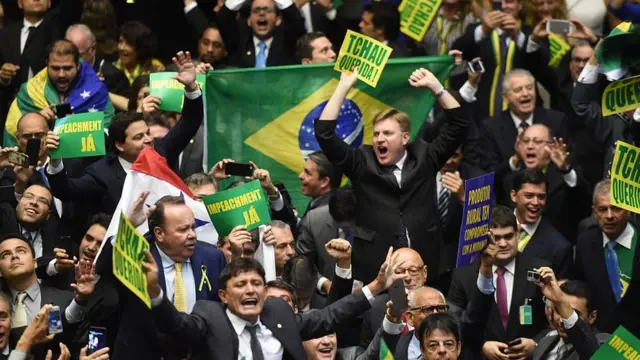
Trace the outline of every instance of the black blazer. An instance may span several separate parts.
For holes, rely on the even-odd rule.
[[[526,276],[527,271],[544,266],[550,265],[543,260],[528,257],[522,254],[516,254],[515,275],[511,297],[511,305],[509,311],[508,325],[506,331],[502,324],[495,300],[492,305],[488,321],[484,330],[485,341],[498,341],[506,343],[516,338],[521,337],[533,338],[538,332],[547,327],[547,323],[544,312],[544,305],[541,292],[535,284],[527,281]],[[458,309],[465,309],[473,294],[477,291],[477,278],[481,262],[477,261],[467,266],[455,269],[452,284],[446,302]],[[520,325],[519,316],[519,307],[525,304],[525,299],[532,307],[533,325]]]
[[[69,179],[65,171],[53,175],[47,174],[53,194],[62,201],[74,201],[94,205],[89,212],[93,214],[98,212],[113,213],[120,199],[126,175],[115,154],[109,154],[100,160],[88,167],[81,177],[74,179]],[[182,119],[170,131],[164,138],[154,139],[154,148],[160,155],[165,157],[169,165],[175,165],[180,154],[198,130],[203,120],[203,101],[201,96],[193,100],[185,98]]]
[[[568,278],[569,273],[573,265],[573,245],[549,223],[544,216],[523,252],[523,254],[529,257],[533,257],[545,260],[551,263],[551,266],[555,273],[558,279],[563,279]]]
[[[224,5],[216,16],[216,20],[225,43],[230,59],[229,64],[243,68],[255,67],[255,48],[252,29],[248,26],[245,19],[240,23],[236,18],[236,12],[230,10]],[[293,4],[285,9],[280,10],[282,20],[282,24],[274,28],[273,33],[273,41],[269,49],[266,64],[268,66],[274,66],[295,64],[295,52],[297,39],[304,35],[306,31],[304,20],[295,4]]]
[[[338,237],[338,226],[329,212],[329,205],[330,194],[326,194],[311,201],[309,207],[297,226],[296,245],[296,254],[307,255],[311,258],[319,272],[324,277],[330,278],[334,275],[335,261],[326,251],[324,247],[327,242]]]
[[[189,176],[196,173],[209,172],[203,168],[203,156],[205,136],[204,133],[204,126],[200,126],[195,136],[189,141],[182,154],[182,159],[178,169],[178,174],[181,178],[185,179]]]
[[[481,162],[481,167],[487,171],[495,171],[496,188],[502,188],[500,179],[511,172],[509,161],[510,157],[515,153],[514,147],[518,133],[509,110],[500,113],[493,118],[487,119],[482,123],[481,128],[482,138],[480,144],[484,153],[484,157]],[[554,110],[545,109],[538,106],[534,109],[532,124],[542,124],[550,128],[553,136],[562,137],[566,142],[568,135],[567,118],[565,114]],[[501,202],[505,200],[502,198],[497,199]],[[499,196],[503,194],[496,194]]]
[[[422,139],[418,139],[406,146],[407,156],[403,166],[400,187],[392,173],[378,164],[377,159],[372,147],[368,145],[355,149],[346,144],[335,132],[336,121],[319,120],[315,121],[315,134],[322,150],[331,162],[347,175],[351,181],[357,199],[356,226],[370,233],[368,238],[355,238],[353,244],[353,265],[354,277],[366,283],[374,279],[389,247],[397,245],[401,226],[403,222],[408,231],[412,247],[418,252],[434,274],[438,274],[440,252],[442,248],[442,240],[439,230],[437,203],[433,196],[436,186],[436,174],[465,139],[468,123],[468,117],[464,110],[457,108],[446,111],[448,120],[435,140],[430,144],[425,143]]]
[[[571,329],[566,330],[569,342],[574,346],[562,359],[571,360],[590,359],[602,344],[608,339],[610,335],[605,333],[597,333],[586,323],[579,318],[577,322]],[[546,333],[546,335],[539,340],[532,356],[532,360],[541,360],[546,359],[550,351],[556,347],[560,337],[557,335],[547,335],[553,330],[549,329]]]
[[[574,273],[575,278],[587,282],[592,293],[592,308],[598,311],[598,316],[594,326],[601,331],[612,334],[620,324],[631,332],[637,334],[640,329],[640,312],[636,306],[640,301],[640,247],[636,245],[632,278],[629,288],[619,304],[616,301],[609,280],[605,261],[603,241],[603,234],[599,228],[594,228],[581,233],[576,244],[576,255]]]
[[[154,320],[159,329],[168,333],[178,342],[191,349],[192,359],[197,360],[238,359],[238,338],[225,312],[225,307],[219,303],[208,301],[198,301],[190,315],[179,313],[165,296],[160,306],[152,308]],[[360,291],[320,310],[311,311],[304,314],[294,314],[288,304],[279,298],[266,299],[260,318],[261,323],[266,326],[281,343],[284,349],[283,359],[305,360],[307,357],[301,341],[317,338],[333,332],[336,328],[349,319],[360,314],[370,307],[369,302],[361,291]]]
[[[104,60],[102,68],[102,73],[104,77],[104,83],[110,93],[117,94],[128,98],[130,88],[128,79],[124,73],[113,65],[110,61],[99,55],[97,55],[93,65],[93,70],[97,73],[100,69],[100,63]]]
[[[564,180],[564,176],[552,162],[547,168],[546,176],[548,180],[547,199],[546,206],[544,213],[545,218],[568,240],[573,244],[575,243],[578,223],[583,219],[589,215],[590,211],[592,190],[590,185],[586,180],[582,174],[582,169],[576,165],[573,169],[576,173],[577,179],[577,183],[575,187],[569,187]],[[509,195],[512,187],[513,179],[517,173],[512,171],[503,178],[503,188],[501,194],[502,203],[514,209],[515,205],[511,200]]]

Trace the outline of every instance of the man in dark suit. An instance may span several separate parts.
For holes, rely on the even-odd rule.
[[[486,357],[492,358],[508,347],[507,343],[517,338],[523,338],[521,345],[509,350],[518,351],[532,351],[536,344],[531,339],[546,326],[542,296],[538,288],[534,283],[527,281],[527,272],[547,264],[542,260],[531,258],[518,252],[517,246],[518,230],[516,218],[512,211],[504,206],[496,205],[492,212],[491,221],[492,242],[497,248],[496,263],[491,268],[490,277],[486,277],[483,273],[479,281],[479,274],[480,262],[477,261],[467,266],[456,269],[446,303],[453,307],[452,311],[458,311],[465,309],[473,294],[480,285],[482,293],[494,293],[496,301],[493,303],[488,320],[484,329],[484,340],[488,341],[482,346],[482,351]],[[532,317],[521,324],[519,313],[522,306],[528,306],[531,311]]]
[[[237,20],[236,13],[247,0],[227,0],[224,5],[217,14],[216,19],[230,57],[230,64],[243,68],[250,67],[262,68],[268,66],[289,65],[295,63],[294,55],[296,40],[306,33],[304,21],[298,9],[291,0],[250,0],[250,14],[247,20],[248,25]]]
[[[182,198],[175,196],[165,196],[156,202],[154,211],[149,214],[149,225],[150,233],[145,236],[150,242],[150,255],[161,268],[156,281],[171,301],[168,305],[189,314],[199,300],[219,301],[218,292],[218,278],[226,264],[225,256],[215,246],[197,241],[194,230],[195,218],[192,210],[187,206]],[[100,281],[113,281],[118,289],[120,301],[121,318],[115,342],[113,357],[120,359],[180,359],[184,358],[181,345],[176,343],[175,338],[168,337],[169,332],[162,332],[155,326],[150,312],[145,310],[145,305],[128,289],[112,276],[111,252],[113,247],[108,241],[99,258]],[[144,197],[140,197],[133,205],[129,217],[134,226],[138,226],[146,220],[144,205]]]
[[[529,257],[533,257],[545,260],[551,263],[551,266],[561,279],[566,278],[572,266],[573,256],[573,247],[543,216],[543,212],[546,208],[547,202],[547,191],[548,183],[546,177],[542,171],[535,169],[526,169],[516,173],[513,179],[511,194],[511,199],[515,206],[515,213],[520,229],[520,235],[518,241],[518,250]]]
[[[522,66],[527,36],[531,33],[531,28],[525,25],[520,26],[522,9],[524,1],[520,0],[512,1],[502,0],[502,9],[487,13],[482,19],[481,24],[472,24],[468,26],[464,34],[453,43],[450,49],[461,50],[465,60],[470,61],[475,58],[480,58],[485,68],[484,79],[480,84],[476,106],[477,114],[479,118],[493,117],[501,113],[504,105],[502,96],[504,92],[502,80],[507,73]],[[495,54],[500,54],[498,59]]]
[[[568,134],[566,114],[536,106],[535,79],[527,70],[517,69],[507,74],[504,80],[503,95],[508,105],[508,110],[496,112],[496,116],[485,120],[482,127],[483,137],[481,144],[485,153],[481,166],[487,171],[495,171],[496,180],[500,179],[517,167],[515,163],[517,155],[514,148],[518,135],[534,124],[541,124],[546,125],[554,136],[564,139],[567,143]],[[500,189],[499,180],[495,186]]]
[[[569,158],[566,144],[560,139],[554,138],[546,126],[538,124],[528,127],[516,142],[515,165],[509,160],[511,171],[503,178],[501,191],[496,191],[501,203],[511,207],[515,206],[511,197],[513,181],[521,169],[532,169],[542,171],[548,180],[548,185],[546,189],[546,201],[549,205],[545,210],[545,217],[570,243],[575,243],[577,224],[588,215],[590,189],[590,185],[583,176],[581,168],[573,165]]]
[[[580,234],[577,242],[574,274],[577,279],[586,281],[593,295],[593,309],[598,311],[598,318],[595,325],[600,331],[611,333],[621,324],[631,332],[640,331],[640,316],[637,305],[640,300],[639,286],[638,282],[640,278],[640,248],[637,244],[637,229],[629,222],[630,212],[612,205],[610,200],[611,192],[611,184],[610,180],[604,180],[595,186],[593,198],[593,214],[600,228],[590,229]]]
[[[117,114],[109,128],[109,134],[115,153],[108,153],[104,158],[89,166],[81,177],[74,179],[69,178],[60,160],[52,160],[46,171],[48,180],[54,195],[64,201],[78,201],[92,206],[88,213],[94,214],[99,212],[113,213],[120,199],[126,175],[143,147],[153,147],[158,153],[166,158],[168,164],[176,164],[178,157],[190,140],[196,133],[203,119],[202,91],[195,80],[195,70],[189,53],[179,52],[175,61],[180,70],[177,80],[185,85],[185,98],[182,118],[162,139],[153,139],[149,134],[149,128],[140,113],[128,112]],[[56,149],[59,144],[58,136],[50,131],[47,136],[47,149]]]
[[[550,320],[551,329],[546,330],[539,341],[531,358],[535,360],[544,360],[565,359],[569,360],[590,359],[600,346],[609,338],[609,334],[598,332],[592,327],[598,315],[597,311],[592,308],[592,296],[586,283],[574,280],[569,280],[559,285],[551,269],[543,267],[540,271],[542,278],[540,285],[548,303],[548,309],[551,313]]]
[[[85,263],[78,267],[78,273],[76,278],[75,295],[71,292],[46,286],[39,283],[35,272],[36,262],[33,248],[28,240],[20,234],[7,234],[0,237],[0,272],[7,285],[5,292],[11,296],[14,310],[12,320],[11,342],[15,345],[27,326],[35,317],[43,305],[48,304],[60,307],[61,320],[64,332],[55,338],[56,342],[39,347],[32,352],[36,358],[43,358],[47,348],[58,349],[57,342],[71,339],[78,323],[83,319],[83,305],[94,288],[94,277],[91,273],[92,265]]]
[[[370,307],[370,300],[381,292],[389,288],[397,275],[393,275],[394,270],[390,263],[391,251],[389,251],[385,262],[376,279],[360,291],[346,297],[323,309],[300,315],[294,314],[289,305],[280,298],[272,298],[265,301],[265,289],[264,270],[256,260],[239,258],[232,260],[220,276],[220,298],[226,306],[226,310],[221,304],[208,301],[199,301],[191,315],[181,314],[175,310],[160,287],[157,280],[158,270],[152,257],[147,253],[147,262],[142,264],[146,273],[149,292],[153,299],[152,311],[155,322],[161,330],[169,331],[173,337],[191,349],[192,359],[235,359],[241,356],[247,356],[254,359],[280,356],[284,358],[302,360],[307,358],[301,341],[317,338],[333,332],[340,324],[360,314]]]
[[[408,49],[397,40],[400,34],[400,16],[396,6],[390,3],[384,2],[374,2],[364,7],[361,20],[359,24],[360,32],[365,35],[379,41],[392,48],[390,58],[399,58],[409,56]]]
[[[439,233],[437,204],[433,197],[436,187],[436,174],[465,139],[468,120],[455,98],[448,93],[432,73],[420,68],[412,74],[409,81],[413,87],[426,89],[435,95],[448,117],[447,121],[434,141],[430,145],[419,139],[410,144],[410,119],[406,114],[394,109],[386,109],[374,118],[373,146],[364,146],[357,150],[346,144],[335,132],[336,121],[342,104],[352,86],[356,83],[356,72],[350,75],[343,74],[335,92],[324,109],[319,120],[315,121],[315,135],[324,153],[330,161],[350,178],[357,199],[356,226],[369,231],[369,239],[354,239],[354,278],[367,282],[375,276],[376,270],[383,261],[384,250],[391,245],[395,247],[410,247],[416,250],[432,271],[438,272],[442,239]]]
[[[95,72],[101,77],[109,92],[120,95],[125,97],[129,95],[129,84],[128,80],[123,72],[115,67],[110,61],[106,60],[96,52],[96,38],[89,28],[83,24],[75,24],[67,29],[65,38],[73,43],[78,49],[83,60],[92,67]]]

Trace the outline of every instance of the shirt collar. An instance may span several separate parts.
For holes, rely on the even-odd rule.
[[[522,122],[514,113],[510,111],[510,115],[511,115],[517,130],[520,126],[520,125]],[[524,121],[530,126],[533,125],[533,111],[528,118]]]
[[[455,21],[461,20],[460,19],[460,17],[458,12],[457,11],[452,20]],[[438,13],[438,15],[444,17],[444,12],[441,8]]]
[[[405,150],[403,157],[394,165],[401,171],[402,171],[404,163],[405,163],[407,156],[407,151]]]
[[[118,155],[118,160],[123,169],[128,173],[133,165],[134,164],[126,160],[119,156]]]
[[[34,24],[31,23],[24,18],[23,19],[23,29],[33,26],[37,28],[38,27],[39,27],[41,23],[42,23],[44,19],[42,19],[36,23]]]
[[[514,274],[515,274],[515,261],[516,259],[514,258],[506,265],[504,267],[509,273]],[[493,267],[492,265],[492,271],[495,273],[498,267],[499,266],[494,265]]]
[[[8,355],[6,356],[10,355],[10,347],[8,343],[3,350],[2,353],[4,355]]]
[[[632,240],[634,233],[634,229],[628,222],[625,230],[621,233],[615,241],[620,245],[627,249],[631,249],[632,244]],[[610,240],[607,235],[603,233],[603,249],[607,244]]]
[[[517,222],[528,235],[533,236],[533,235],[537,229],[541,221],[542,217],[541,215],[534,223],[530,224],[528,224],[520,223],[516,216]],[[514,214],[516,214],[516,210],[514,210]]]
[[[163,252],[160,248],[157,243],[155,245],[160,255],[162,263],[162,267],[165,269],[174,267],[174,265],[176,262]],[[190,260],[188,259],[187,258],[183,264],[189,264]]]
[[[227,316],[232,324],[233,327],[235,331],[238,336],[242,333],[244,329],[247,325],[252,325],[246,320],[245,320],[234,314],[227,307],[226,312]],[[260,319],[258,317],[257,325],[261,325]]]
[[[266,40],[261,40],[254,36],[253,39],[254,47],[258,47],[259,42],[263,41],[266,45],[267,50],[270,49],[273,39],[273,37],[270,38]]]
[[[38,281],[36,281],[28,287],[25,291],[31,300],[35,300],[37,296],[40,292],[40,287]],[[11,291],[13,303],[15,303],[17,299],[17,294],[21,291],[13,290],[15,289],[10,289]]]

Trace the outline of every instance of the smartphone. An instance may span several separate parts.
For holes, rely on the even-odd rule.
[[[571,33],[573,25],[570,21],[567,20],[551,19],[547,22],[546,27],[546,31],[551,33],[562,34],[567,34]]]
[[[107,347],[107,339],[106,328],[100,327],[90,327],[88,335],[88,355],[89,355],[103,348]]]
[[[389,289],[390,298],[392,302],[391,315],[395,317],[400,317],[404,311],[408,308],[408,303],[407,294],[405,290],[404,284],[402,279],[394,281],[392,285]]]
[[[468,63],[468,66],[472,73],[481,73],[481,74],[485,72],[485,69],[481,60],[479,59],[478,59]]]
[[[509,348],[519,345],[522,343],[522,339],[520,338],[518,338],[511,341],[507,344]]]
[[[27,141],[27,144],[25,153],[28,157],[29,160],[28,163],[29,166],[37,166],[38,161],[39,157],[41,144],[41,140],[39,139],[32,138]]]
[[[529,270],[531,271],[527,271],[527,281],[531,282],[538,283],[541,281],[541,277],[539,273]]]
[[[54,114],[55,112],[57,118],[60,119],[72,114],[71,104],[67,103],[61,103],[63,104],[58,104],[54,106]]]
[[[225,166],[225,174],[234,176],[238,176],[249,177],[253,176],[253,172],[254,170],[252,165],[247,163],[226,163]]]
[[[492,5],[492,10],[495,11],[502,11],[503,7],[502,6],[502,1],[494,1]]]
[[[48,334],[55,334],[62,333],[63,331],[62,319],[60,309],[58,306],[54,306],[49,310],[48,327]]]
[[[29,164],[29,158],[26,154],[18,152],[12,152],[8,154],[8,161],[11,163],[15,165],[24,166],[28,166]]]

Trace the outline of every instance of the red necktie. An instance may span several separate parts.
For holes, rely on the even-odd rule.
[[[497,275],[496,290],[496,297],[498,309],[502,323],[502,324],[505,329],[507,328],[509,313],[508,308],[506,283],[504,278],[504,274],[506,270],[504,267],[499,267],[496,271]]]

